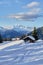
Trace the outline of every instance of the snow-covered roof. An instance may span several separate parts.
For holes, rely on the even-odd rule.
[[[26,36],[24,39],[28,37],[29,38],[33,40],[34,40],[36,39],[32,36]]]
[[[26,36],[32,39],[33,40],[34,40],[36,39],[32,36]]]

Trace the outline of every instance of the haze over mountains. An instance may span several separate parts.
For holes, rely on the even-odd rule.
[[[6,38],[7,37],[11,37],[11,38],[15,37],[19,37],[25,34],[31,33],[30,32],[34,29],[30,27],[26,27],[21,25],[15,25],[17,26],[9,27],[0,27],[0,33],[2,36],[2,37]]]
[[[29,34],[27,33],[31,34],[29,33],[32,32],[34,28],[30,27],[26,27],[22,25],[14,25],[16,26],[8,27],[0,27],[0,33],[4,39],[5,38],[7,37],[8,39],[9,37],[12,38],[15,37],[13,38],[18,37],[19,37],[25,34]],[[43,27],[41,27],[37,29],[38,35],[40,39],[43,39]]]

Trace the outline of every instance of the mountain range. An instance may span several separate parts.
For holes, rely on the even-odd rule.
[[[11,38],[20,37],[25,34],[31,34],[31,32],[32,32],[34,28],[30,27],[26,27],[21,25],[15,25],[17,26],[9,27],[0,27],[0,34],[1,34],[3,38],[9,38],[10,37]],[[39,39],[43,39],[43,27],[41,27],[37,29]]]
[[[10,38],[8,37],[12,38],[19,37],[25,34],[26,34],[30,33],[33,29],[31,27],[27,27],[20,25],[19,26],[7,27],[0,27],[0,34],[1,34],[3,38]]]

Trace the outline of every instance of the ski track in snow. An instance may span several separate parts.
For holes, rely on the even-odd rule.
[[[30,43],[26,42],[26,43],[22,40],[18,41],[14,41],[8,42],[7,43],[5,42],[1,44],[0,45],[0,65],[43,65],[43,41],[39,41],[34,43]]]

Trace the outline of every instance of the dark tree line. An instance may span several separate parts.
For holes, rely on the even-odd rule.
[[[1,34],[0,35],[0,43],[4,42],[3,41]]]
[[[36,27],[34,27],[34,29],[32,33],[32,36],[36,39],[34,40],[38,40],[38,33]]]

